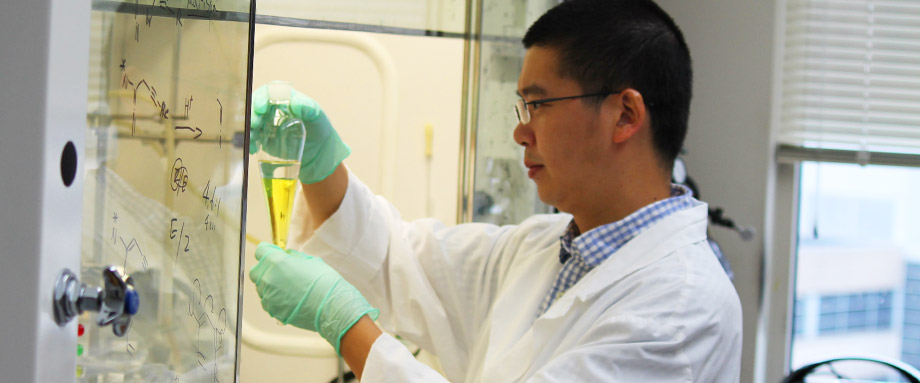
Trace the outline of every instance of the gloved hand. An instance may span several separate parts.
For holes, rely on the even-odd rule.
[[[376,320],[380,311],[371,306],[358,291],[320,258],[310,256],[295,250],[284,250],[272,244],[264,242],[257,247],[255,255],[258,262],[249,272],[249,277],[255,284],[264,310],[282,323],[317,332],[334,347],[336,352],[340,355],[340,342],[343,335],[365,314]]]
[[[306,135],[302,157],[299,178],[302,183],[309,184],[321,181],[330,175],[343,160],[351,153],[351,149],[343,142],[316,101],[292,89],[291,100],[291,110],[297,118],[303,121],[306,128]],[[263,132],[267,121],[263,121],[263,116],[269,109],[269,96],[268,85],[263,85],[252,94],[252,102],[250,128],[250,154],[257,152],[263,144]],[[264,149],[271,154],[271,148],[265,147]]]

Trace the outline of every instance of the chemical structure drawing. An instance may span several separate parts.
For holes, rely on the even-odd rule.
[[[189,301],[188,313],[190,318],[194,320],[197,329],[194,343],[197,362],[199,367],[210,374],[213,382],[218,383],[220,379],[218,367],[219,356],[223,349],[224,341],[224,336],[228,326],[227,308],[215,307],[213,295],[208,295],[202,300],[202,291],[200,279],[195,279],[193,283],[197,288],[198,293],[196,302],[193,306],[192,300]]]
[[[112,217],[113,222],[111,239],[113,245],[117,245],[120,241],[123,251],[123,270],[130,275],[134,266],[133,265],[139,263],[140,267],[139,272],[143,272],[149,276],[149,264],[148,259],[142,250],[136,238],[131,237],[127,242],[124,237],[119,234],[117,226],[117,223],[119,219],[117,211],[114,211]],[[137,262],[130,262],[133,267],[129,267],[129,259],[136,258]]]
[[[141,92],[146,94],[158,111],[159,118],[168,120],[170,111],[166,105],[166,102],[160,98],[156,89],[153,85],[149,84],[146,79],[142,79],[136,83],[131,78],[128,74],[126,68],[126,59],[123,59],[119,67],[122,72],[122,82],[121,84],[123,89],[133,89],[131,124],[131,133],[133,137],[136,133],[137,121],[138,93]]]

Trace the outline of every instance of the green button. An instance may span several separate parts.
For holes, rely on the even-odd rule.
[[[77,356],[82,356],[84,349],[83,345],[82,344],[78,344],[77,347]]]

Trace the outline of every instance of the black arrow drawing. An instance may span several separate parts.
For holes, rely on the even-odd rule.
[[[196,135],[192,138],[195,139],[199,138],[202,134],[203,133],[201,129],[197,127],[181,126],[177,126],[176,125],[175,130],[186,130],[190,131],[195,132],[197,131],[197,135]]]

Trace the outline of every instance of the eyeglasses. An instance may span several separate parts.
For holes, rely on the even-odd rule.
[[[622,93],[622,91],[610,92],[603,92],[587,94],[572,96],[552,98],[543,99],[526,102],[522,99],[518,99],[514,106],[515,113],[519,122],[523,125],[528,124],[531,120],[530,112],[527,106],[530,105],[535,108],[542,104],[558,101],[581,98],[594,97],[605,97],[614,94]]]

